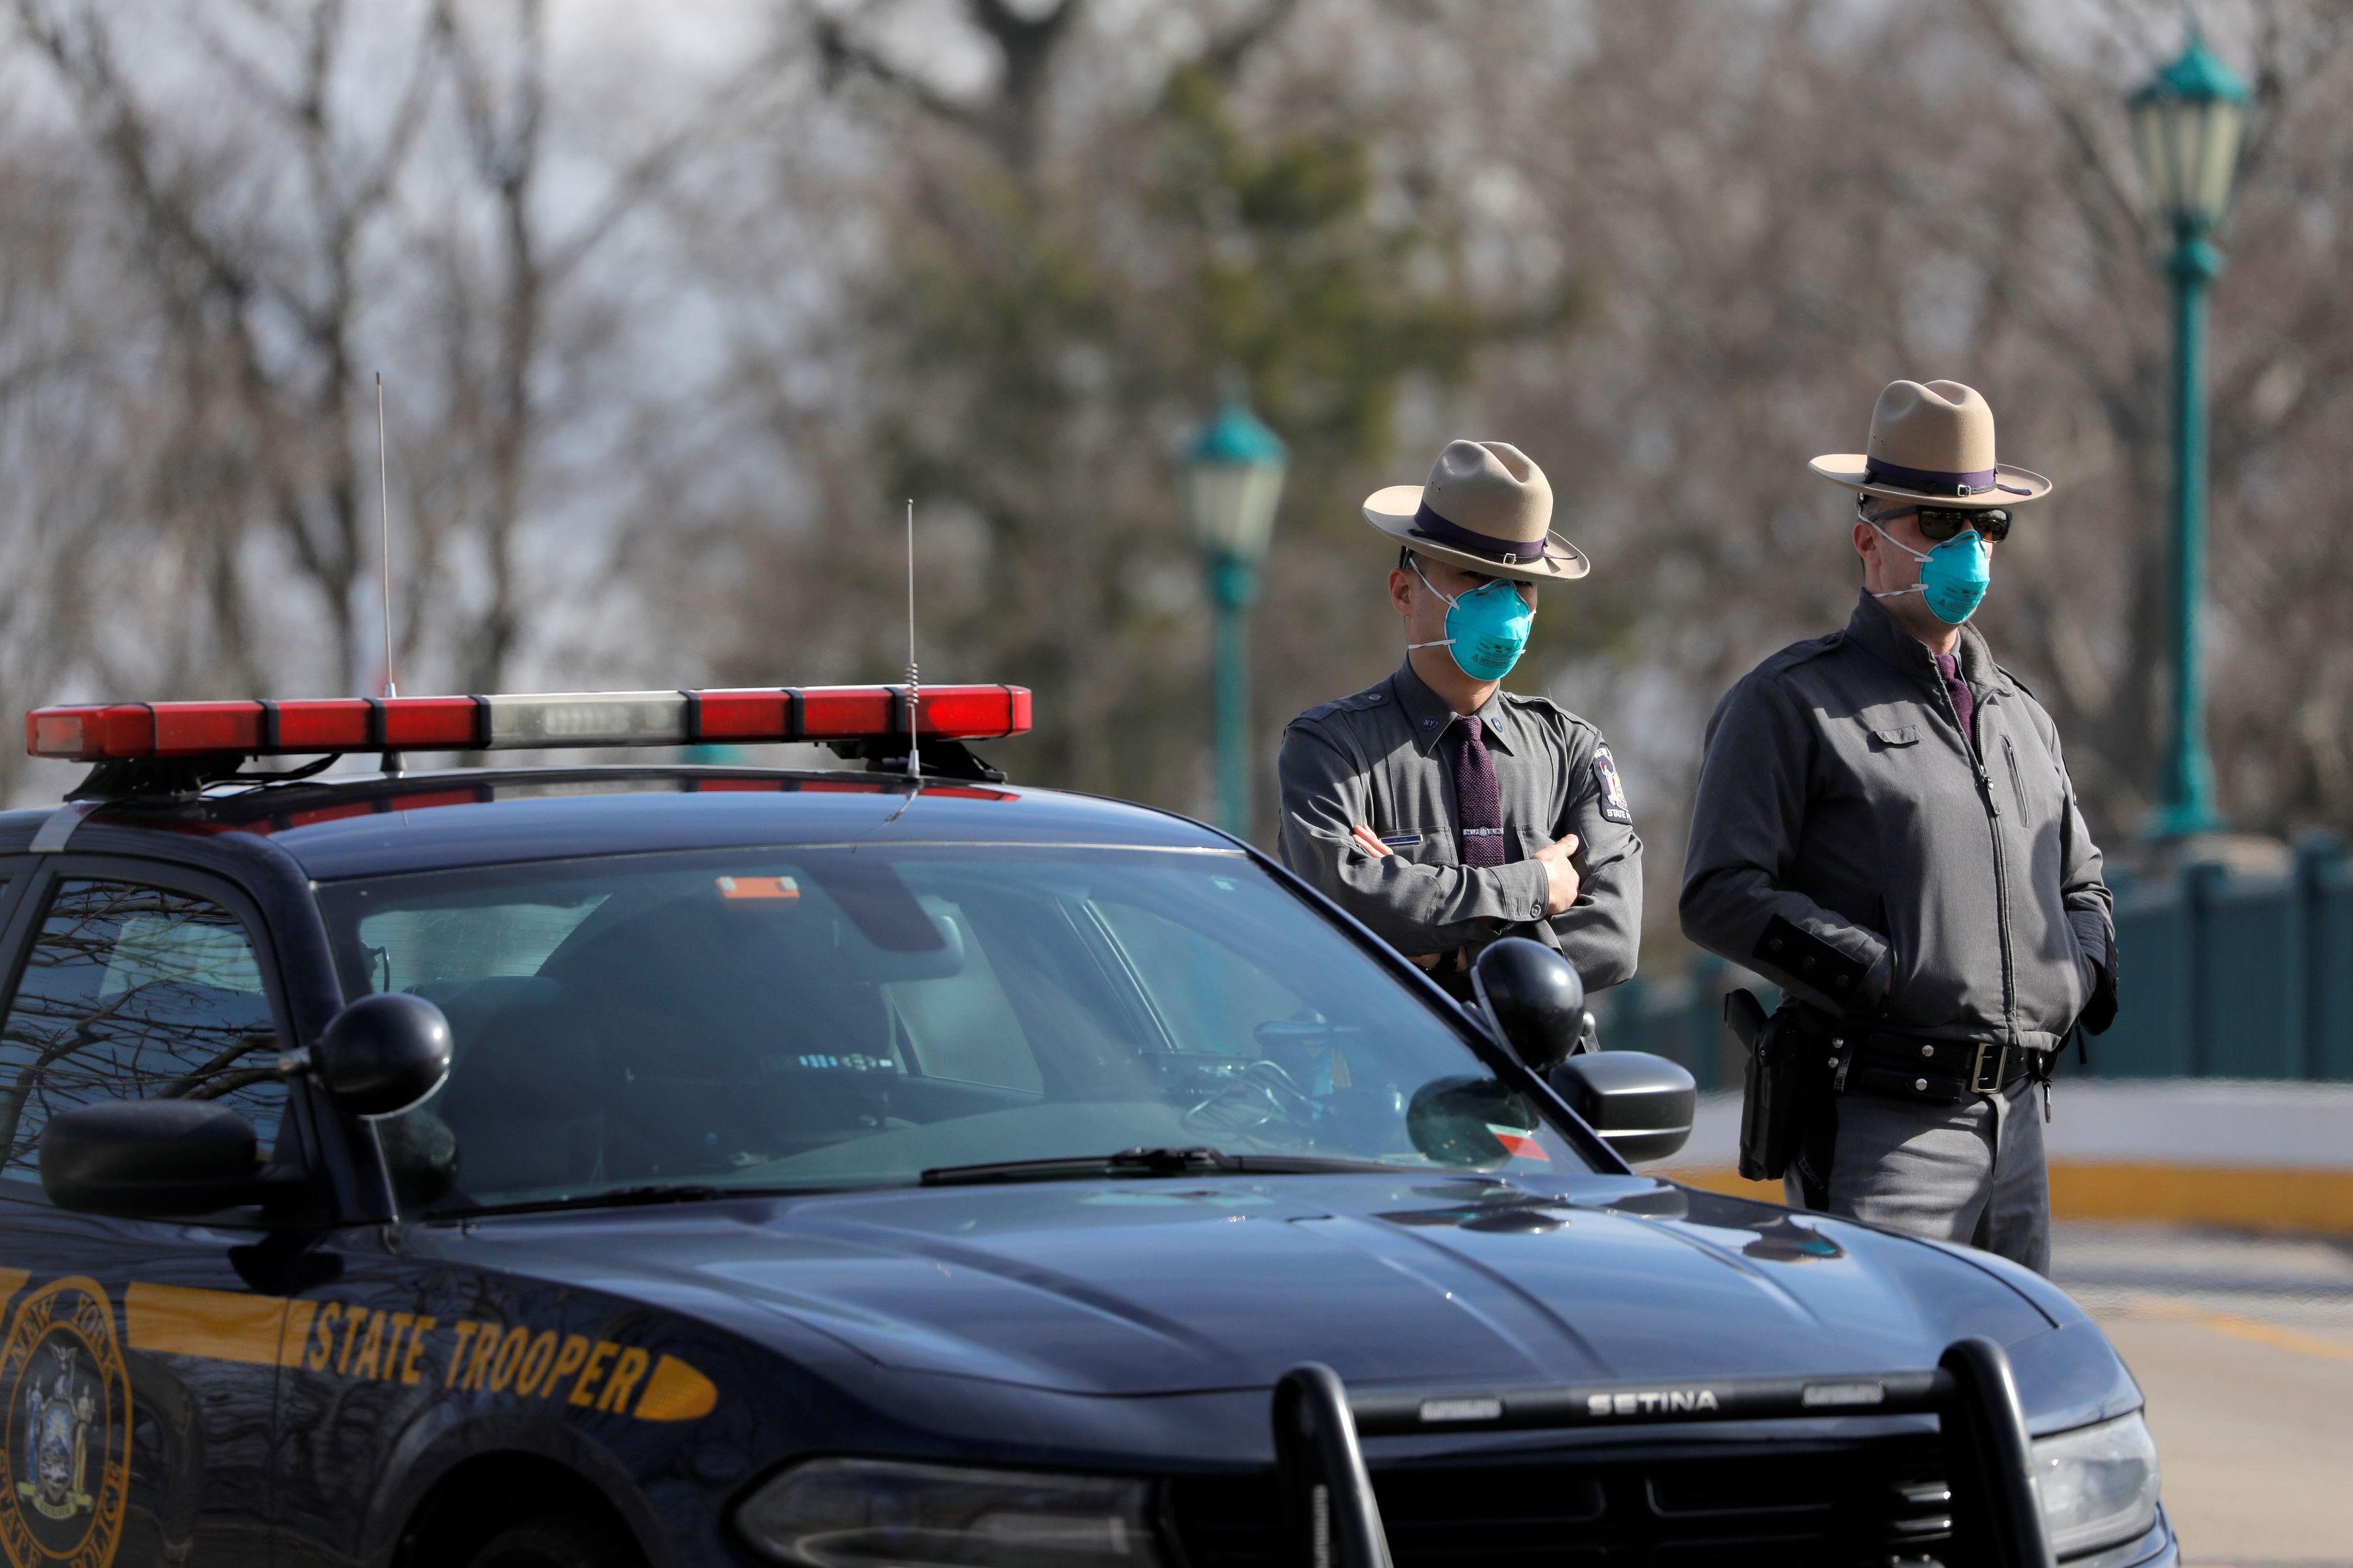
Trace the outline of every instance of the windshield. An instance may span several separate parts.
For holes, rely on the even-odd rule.
[[[325,886],[320,893],[349,990],[411,991],[442,1008],[456,1037],[449,1081],[426,1106],[383,1129],[405,1205],[411,1212],[968,1179],[1050,1179],[1060,1171],[974,1171],[1015,1163],[1125,1159],[1103,1173],[1172,1174],[1214,1167],[1304,1170],[1330,1162],[1458,1170],[1584,1170],[1573,1147],[1493,1078],[1451,1022],[1240,854],[1053,847],[894,846],[643,855],[382,878]]]

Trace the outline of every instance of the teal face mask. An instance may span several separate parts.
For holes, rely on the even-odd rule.
[[[1434,642],[1408,645],[1409,649],[1445,645],[1460,668],[1472,679],[1484,681],[1501,680],[1516,665],[1530,637],[1535,612],[1512,581],[1496,578],[1475,591],[1451,597],[1430,584],[1416,560],[1413,570],[1425,587],[1450,605],[1445,622],[1446,637]]]
[[[1975,529],[1965,530],[1924,553],[1895,540],[1867,515],[1862,520],[1887,542],[1921,562],[1920,580],[1914,587],[1873,596],[1883,599],[1916,593],[1921,594],[1933,614],[1947,624],[1957,626],[1968,621],[1989,588],[1990,543]]]

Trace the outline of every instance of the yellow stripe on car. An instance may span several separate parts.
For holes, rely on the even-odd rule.
[[[261,1365],[289,1365],[284,1353],[289,1335],[290,1309],[301,1308],[305,1328],[315,1304],[286,1299],[133,1281],[124,1293],[124,1312],[129,1346],[136,1351],[195,1356]]]

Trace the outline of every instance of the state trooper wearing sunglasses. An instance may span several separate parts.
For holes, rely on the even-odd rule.
[[[2074,1028],[2099,1033],[2115,1016],[2117,965],[2109,897],[2049,715],[1968,623],[1988,588],[1991,558],[2017,508],[2049,495],[2050,480],[1996,462],[1992,415],[1979,394],[1959,383],[1896,381],[1877,400],[1867,452],[1814,458],[1814,472],[1859,494],[1852,538],[1864,585],[1846,628],[1775,653],[1731,689],[1709,721],[1680,905],[1683,930],[1696,943],[1774,980],[1787,995],[1757,1060],[1797,1064],[1786,1169],[1775,1170],[1791,1203],[1988,1249],[2047,1272],[2050,1215],[2042,1143],[2051,1058]]]

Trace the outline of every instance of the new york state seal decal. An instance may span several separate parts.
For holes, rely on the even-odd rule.
[[[5,1419],[0,1419],[0,1551],[11,1568],[109,1568],[122,1530],[129,1473],[132,1402],[128,1373],[117,1339],[111,1305],[101,1286],[89,1278],[69,1276],[45,1286],[24,1300],[0,1348],[0,1391],[5,1391]]]

